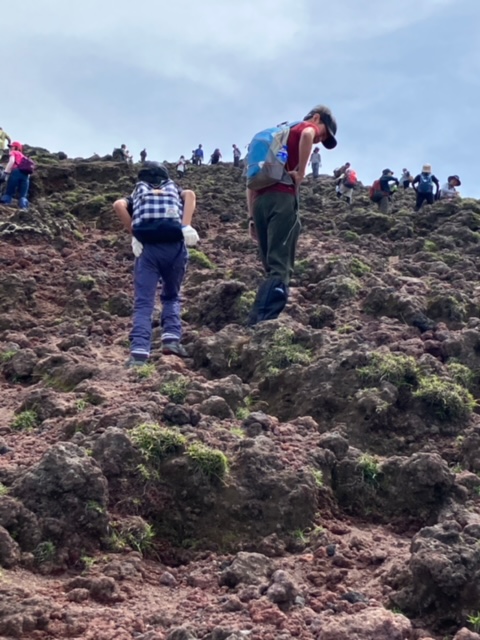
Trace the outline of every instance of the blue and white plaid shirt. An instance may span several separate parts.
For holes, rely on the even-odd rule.
[[[133,215],[132,220],[133,226],[136,226],[153,221],[164,219],[169,219],[181,222],[183,213],[183,202],[181,198],[181,189],[171,180],[157,187],[151,185],[145,182],[138,182],[136,185],[131,197],[131,201],[133,206]]]

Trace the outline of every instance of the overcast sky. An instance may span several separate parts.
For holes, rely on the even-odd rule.
[[[232,142],[244,148],[255,132],[284,120],[302,119],[312,106],[322,102],[331,108],[338,121],[338,148],[322,152],[325,173],[349,160],[365,183],[371,183],[387,166],[399,174],[404,165],[415,175],[427,161],[442,182],[452,172],[461,175],[463,194],[480,197],[480,180],[476,179],[480,129],[477,122],[480,75],[479,0],[405,0],[389,3],[379,0],[238,0],[234,3],[223,0],[83,0],[73,3],[62,0],[24,0],[2,6],[3,94],[0,124],[14,139],[77,156],[108,153],[124,142],[136,156],[145,145],[150,159],[175,160],[202,142],[208,155],[218,146],[230,162]]]

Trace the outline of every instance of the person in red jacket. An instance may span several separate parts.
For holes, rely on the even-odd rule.
[[[288,157],[285,167],[291,179],[290,184],[279,182],[272,185],[255,191],[247,187],[247,206],[250,237],[258,242],[261,258],[267,277],[259,287],[249,319],[250,326],[265,320],[277,318],[286,305],[288,298],[288,284],[293,272],[296,247],[301,227],[298,211],[298,194],[300,185],[305,177],[308,163],[312,152],[313,145],[322,142],[327,149],[333,149],[337,144],[336,138],[337,124],[330,110],[321,104],[309,111],[302,122],[292,126],[288,135],[287,146]]]

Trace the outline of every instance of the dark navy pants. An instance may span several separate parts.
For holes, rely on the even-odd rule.
[[[10,175],[6,186],[5,195],[1,198],[1,202],[8,204],[11,204],[13,198],[18,197],[19,204],[19,208],[28,208],[28,198],[27,200],[30,180],[29,175],[24,173],[18,169],[14,169]]]
[[[130,335],[131,351],[132,355],[150,356],[152,329],[152,317],[154,308],[156,291],[160,283],[161,287],[160,297],[162,304],[161,322],[162,330],[162,342],[181,340],[181,322],[180,315],[181,309],[180,290],[184,277],[188,260],[188,254],[184,241],[172,243],[154,244],[145,244],[141,256],[135,260],[134,277],[134,301],[133,326]]]

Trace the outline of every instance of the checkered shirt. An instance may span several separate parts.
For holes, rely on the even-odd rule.
[[[170,180],[165,183],[157,187],[151,185],[145,182],[138,182],[131,196],[133,208],[132,224],[137,227],[143,223],[164,219],[171,219],[181,221],[183,210],[183,202],[181,198],[181,189],[172,181]]]

